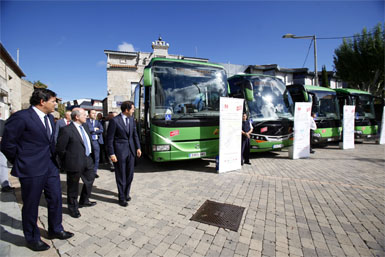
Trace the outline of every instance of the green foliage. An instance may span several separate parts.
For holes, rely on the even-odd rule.
[[[34,88],[42,88],[46,89],[48,86],[47,85],[43,83],[38,80],[39,81],[35,81],[33,84]]]
[[[349,84],[349,87],[369,92],[376,96],[384,97],[384,46],[385,40],[384,25],[379,23],[378,25],[373,28],[369,34],[366,28],[363,29],[361,34],[356,34],[353,39],[344,39],[342,44],[335,50],[334,61],[337,76],[341,79]]]
[[[57,110],[61,118],[64,118],[65,116],[66,109],[65,104],[61,103],[58,103]]]
[[[325,65],[323,65],[322,68],[321,83],[322,87],[330,88],[330,86],[328,76]]]

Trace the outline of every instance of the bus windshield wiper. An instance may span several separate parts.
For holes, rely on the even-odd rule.
[[[188,115],[192,117],[194,116],[192,115],[191,114],[186,112],[187,113],[184,113],[175,119],[172,119],[172,121],[176,122],[177,121],[183,117],[187,116]]]

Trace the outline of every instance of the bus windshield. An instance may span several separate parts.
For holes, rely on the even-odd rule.
[[[171,119],[186,119],[190,118],[219,116],[219,99],[223,96],[227,96],[227,79],[225,71],[223,69],[211,66],[190,63],[172,62],[156,62],[152,68],[154,81],[151,94],[152,98],[151,115],[153,119],[163,119],[167,116]]]
[[[252,83],[253,87],[254,101],[248,101],[248,105],[250,112],[250,116],[254,121],[273,120],[277,120],[285,118],[288,119],[293,119],[293,102],[291,97],[287,90],[285,85],[280,81],[274,78],[266,77],[256,77],[254,78],[250,78],[250,82]]]
[[[309,92],[309,94],[312,99],[313,104],[312,108],[312,112],[316,113],[317,117],[323,119],[340,119],[340,116],[338,103],[336,94],[334,92],[320,91],[313,91]]]
[[[362,94],[358,94],[360,95],[353,95],[354,106],[355,104],[356,108],[356,111],[355,109],[356,114],[356,118],[366,118],[373,119],[375,118],[374,107],[373,97],[370,95]]]

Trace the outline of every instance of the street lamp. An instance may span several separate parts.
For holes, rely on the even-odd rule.
[[[319,85],[318,81],[317,66],[317,58],[316,37],[315,35],[311,36],[296,36],[292,34],[286,34],[281,37],[283,38],[302,39],[305,38],[312,38],[314,42],[314,63],[315,81],[315,85],[317,86]]]

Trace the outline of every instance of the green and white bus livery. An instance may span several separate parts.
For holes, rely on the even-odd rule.
[[[144,151],[153,161],[158,162],[172,161],[206,157],[214,157],[218,155],[219,149],[219,99],[228,95],[228,86],[226,72],[222,66],[215,64],[204,62],[186,60],[159,58],[153,58],[145,69],[140,85],[135,88],[135,101],[136,111],[135,116],[137,120],[141,143]]]
[[[253,131],[251,135],[251,152],[261,152],[274,150],[278,150],[284,147],[291,146],[293,142],[293,102],[290,95],[282,81],[275,77],[257,74],[237,74],[228,79],[231,97],[241,98],[245,99],[244,111],[248,113],[253,125]]]
[[[369,92],[348,88],[342,88],[340,89],[335,89],[339,100],[340,108],[343,108],[343,105],[355,105],[355,139],[359,141],[363,141],[365,139],[374,139],[376,136],[378,128],[375,115],[374,104],[374,98]]]
[[[340,142],[342,130],[340,116],[340,109],[338,103],[337,95],[335,91],[328,88],[317,86],[296,84],[287,86],[287,87],[294,102],[312,102],[312,112],[316,114],[315,122],[318,128],[314,131],[313,144],[322,144],[330,142]]]

